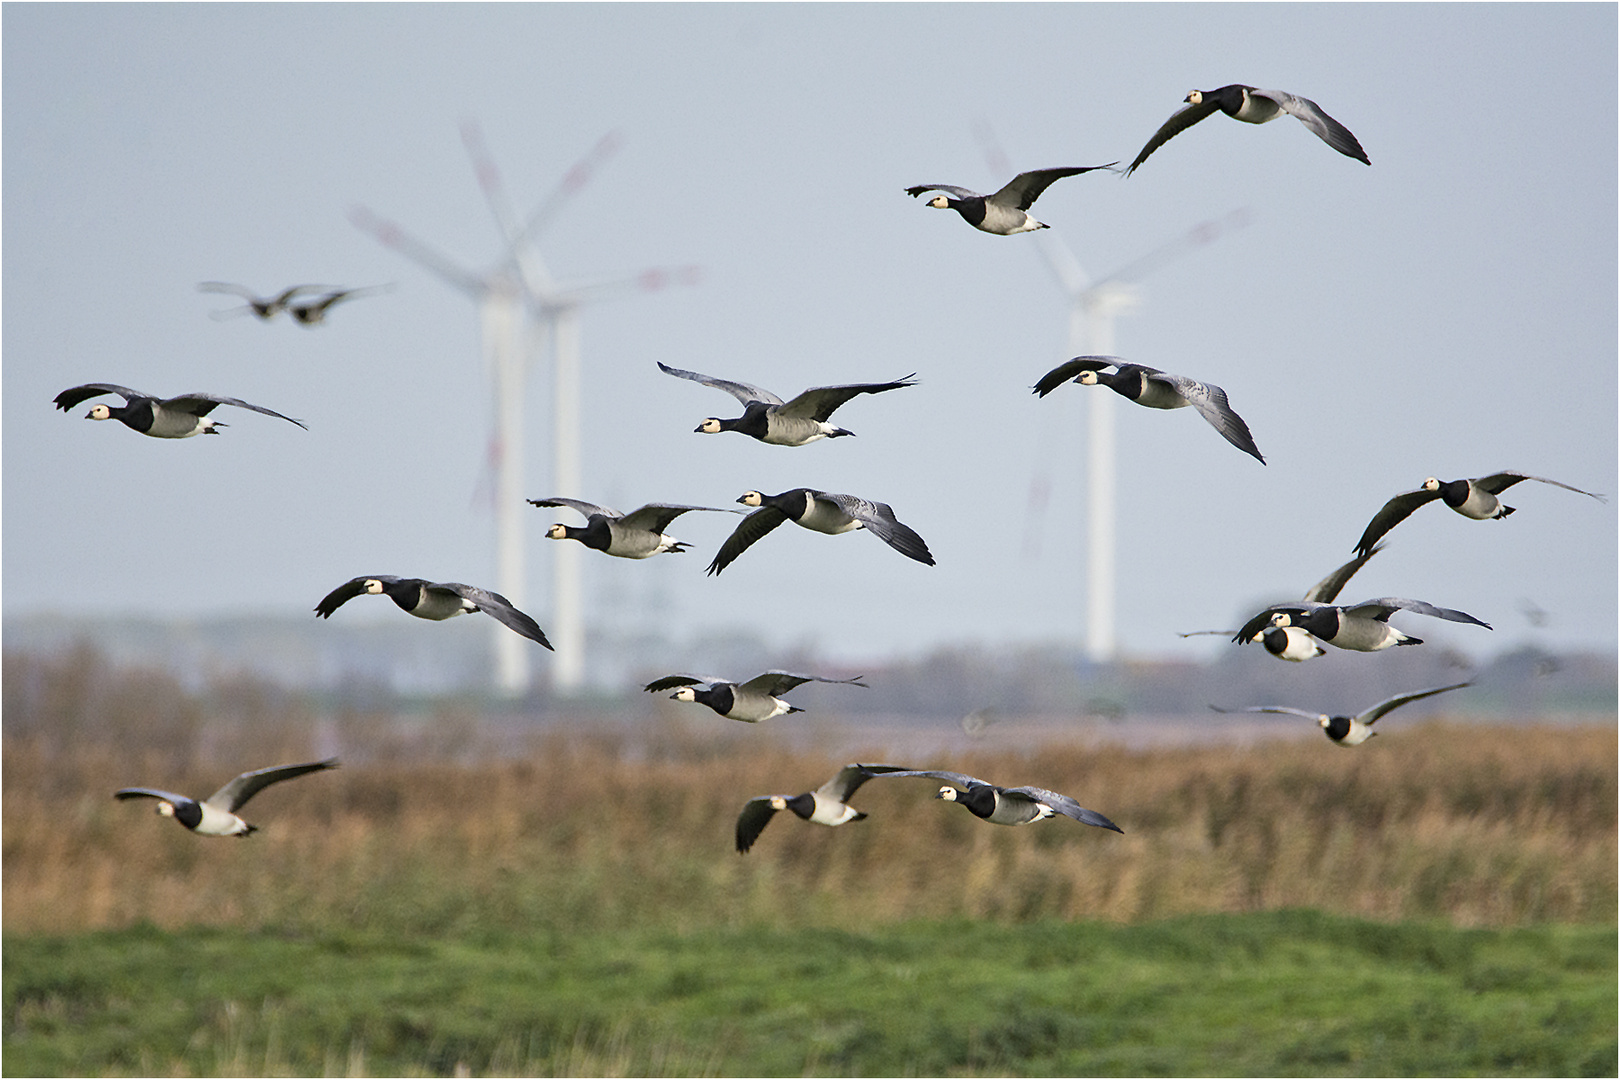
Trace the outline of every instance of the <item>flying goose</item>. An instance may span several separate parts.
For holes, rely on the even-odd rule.
[[[644,691],[651,693],[678,687],[670,699],[703,704],[724,717],[754,724],[780,715],[805,711],[782,700],[780,696],[800,685],[811,681],[867,687],[860,680],[863,676],[839,680],[779,671],[769,671],[740,684],[716,677],[679,674],[666,676],[643,686]]]
[[[1377,733],[1370,726],[1385,714],[1406,703],[1456,689],[1472,686],[1472,681],[1442,687],[1396,695],[1354,716],[1317,714],[1291,707],[1257,706],[1240,709],[1226,709],[1211,705],[1214,711],[1224,714],[1238,712],[1271,713],[1294,715],[1317,721],[1329,739],[1341,746],[1358,746]]]
[[[160,815],[173,818],[188,829],[201,835],[246,837],[257,829],[234,813],[255,794],[266,786],[312,772],[339,767],[336,757],[317,762],[271,767],[241,774],[201,802],[163,790],[140,787],[124,788],[115,792],[114,797],[122,801],[143,796],[159,800],[157,811]]]
[[[737,502],[760,508],[745,518],[724,543],[707,569],[707,573],[717,575],[754,543],[788,519],[812,531],[834,534],[865,528],[907,557],[932,566],[935,562],[923,539],[909,527],[899,522],[888,504],[866,500],[855,496],[800,488],[769,496],[757,491],[746,492]]]
[[[895,766],[850,764],[842,768],[835,776],[813,791],[793,796],[775,795],[755,797],[746,803],[736,823],[736,847],[739,854],[746,854],[777,812],[789,809],[802,820],[828,826],[836,826],[865,819],[868,815],[848,805],[847,801],[861,785],[873,775],[901,770]]]
[[[1021,825],[1061,814],[1086,824],[1123,833],[1122,829],[1101,814],[1082,807],[1068,796],[1041,788],[1029,786],[1006,788],[956,772],[933,770],[893,770],[886,766],[856,765],[874,775],[890,777],[927,777],[944,780],[961,787],[942,786],[935,798],[960,803],[976,816],[993,824]]]
[[[661,532],[676,518],[689,511],[742,512],[726,508],[657,503],[646,504],[627,515],[608,508],[573,499],[556,497],[542,500],[529,499],[529,503],[538,507],[570,507],[588,518],[584,528],[555,524],[546,532],[549,538],[559,540],[572,539],[608,555],[630,559],[644,559],[663,552],[681,553],[690,546]]]
[[[325,321],[328,311],[336,304],[364,296],[388,291],[392,285],[380,285],[369,287],[334,290],[317,300],[303,303],[291,303],[287,305],[287,311],[292,318],[301,325],[310,326],[319,325]]]
[[[1296,117],[1331,147],[1343,154],[1370,166],[1370,160],[1352,133],[1326,113],[1315,102],[1283,91],[1265,90],[1240,84],[1233,84],[1210,91],[1192,90],[1185,99],[1186,105],[1174,114],[1159,128],[1125,172],[1128,176],[1169,139],[1218,110],[1237,120],[1253,124],[1266,123],[1286,113]]]
[[[1105,166],[1050,168],[1020,173],[994,194],[986,196],[965,188],[943,184],[912,185],[904,190],[914,198],[928,191],[945,192],[928,201],[930,207],[955,210],[971,225],[979,230],[998,235],[1009,235],[1050,227],[1025,213],[1046,188],[1058,179],[1100,169],[1110,169],[1116,162]]]
[[[1256,639],[1269,624],[1278,628],[1296,627],[1340,648],[1356,651],[1373,652],[1400,645],[1422,645],[1422,639],[1413,638],[1390,626],[1387,621],[1395,611],[1406,610],[1454,622],[1470,623],[1491,629],[1490,625],[1464,612],[1442,608],[1420,601],[1392,597],[1366,601],[1359,604],[1343,606],[1304,601],[1273,605],[1252,618],[1231,640],[1241,644]]]
[[[891,382],[872,384],[850,384],[809,388],[787,403],[768,390],[745,383],[722,379],[676,368],[658,362],[658,367],[667,374],[726,391],[744,405],[743,416],[733,419],[707,418],[694,430],[699,433],[739,432],[771,445],[800,446],[820,439],[847,436],[855,434],[829,422],[830,415],[845,402],[860,394],[873,394],[914,385],[915,374]]]
[[[299,294],[321,290],[324,286],[310,285],[299,285],[293,286],[272,297],[260,297],[252,290],[242,285],[212,281],[198,284],[197,291],[207,293],[224,293],[238,296],[245,300],[244,306],[209,313],[213,319],[220,320],[250,313],[261,320],[268,321],[287,309],[290,301]]]
[[[314,610],[318,617],[329,618],[335,610],[351,599],[363,595],[388,595],[403,611],[420,618],[438,621],[471,612],[483,611],[514,631],[549,649],[553,648],[534,619],[517,609],[504,597],[496,593],[459,583],[434,583],[418,578],[402,578],[386,575],[372,575],[354,578],[333,590],[318,603]]]
[[[1154,368],[1127,362],[1112,356],[1079,356],[1063,363],[1042,376],[1033,389],[1036,394],[1043,397],[1068,379],[1083,385],[1104,385],[1142,406],[1166,410],[1192,406],[1230,443],[1265,464],[1245,422],[1229,406],[1226,393],[1221,387],[1166,373]],[[1112,373],[1102,370],[1108,367],[1116,368]]]
[[[194,393],[163,399],[114,384],[93,383],[78,386],[62,391],[53,401],[64,412],[87,399],[105,394],[119,394],[126,400],[123,406],[112,406],[102,403],[95,404],[85,418],[96,420],[117,419],[135,431],[156,438],[185,438],[200,434],[218,434],[218,428],[229,426],[221,421],[205,419],[220,404],[231,405],[286,420],[308,430],[303,422],[268,409],[235,398],[203,393]]]
[[[1283,660],[1299,662],[1320,656],[1326,653],[1306,631],[1296,626],[1278,626],[1267,624],[1259,635],[1259,639],[1269,653]],[[1384,549],[1384,545],[1380,544],[1337,568],[1305,592],[1303,600],[1307,602],[1330,603],[1335,600],[1345,585],[1373,555]],[[1234,632],[1229,630],[1215,630],[1181,633],[1182,637],[1212,634],[1226,635]]]
[[[1477,520],[1502,519],[1516,510],[1501,503],[1497,495],[1523,480],[1534,480],[1605,501],[1605,497],[1553,480],[1510,471],[1503,471],[1486,477],[1443,482],[1434,477],[1427,478],[1419,488],[1398,494],[1389,500],[1372,519],[1355,547],[1357,551],[1368,550],[1384,535],[1421,506],[1440,499],[1460,515]]]

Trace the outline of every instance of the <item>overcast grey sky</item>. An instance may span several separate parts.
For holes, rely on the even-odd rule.
[[[486,466],[492,409],[473,304],[348,221],[361,203],[476,271],[502,251],[458,132],[476,119],[521,214],[609,131],[620,143],[540,240],[549,267],[567,279],[696,264],[701,281],[584,311],[585,487],[551,491],[547,374],[531,378],[527,496],[571,495],[628,510],[648,500],[728,505],[745,490],[810,486],[884,500],[931,544],[937,568],[908,561],[874,538],[779,529],[715,580],[702,572],[735,518],[690,514],[671,527],[694,551],[637,563],[587,553],[586,614],[595,623],[650,619],[677,636],[734,625],[850,660],[915,654],[942,644],[1083,641],[1085,398],[1105,390],[1070,385],[1038,401],[1029,387],[1068,352],[1067,307],[1031,236],[986,236],[902,193],[919,182],[998,188],[973,125],[987,121],[1016,169],[1129,161],[1190,90],[1244,82],[1310,97],[1359,136],[1373,166],[1342,158],[1289,117],[1259,128],[1216,116],[1175,138],[1129,179],[1101,172],[1058,181],[1035,207],[1095,276],[1107,273],[1208,220],[1248,207],[1250,224],[1150,274],[1140,309],[1116,325],[1124,358],[1224,386],[1270,464],[1235,451],[1193,412],[1119,407],[1119,638],[1126,655],[1211,657],[1232,645],[1175,633],[1232,624],[1265,602],[1294,597],[1342,561],[1384,500],[1423,481],[1518,470],[1616,494],[1616,8],[1612,5],[355,5],[4,6],[4,602],[6,611],[305,614],[327,590],[359,573],[390,573],[495,586]],[[1408,632],[1484,656],[1523,642],[1613,650],[1616,642],[1616,508],[1550,486],[1520,484],[1510,521],[1477,523],[1428,507],[1400,526],[1342,599],[1403,595],[1473,612],[1496,632],[1398,615]],[[918,376],[918,387],[850,401],[836,417],[859,436],[791,450],[691,429],[736,404],[719,392],[660,374],[657,361],[775,389]],[[229,407],[222,437],[163,442],[52,409],[59,390],[87,381],[233,395],[306,420],[310,430]],[[300,281],[396,288],[335,309],[326,327],[208,318],[229,300],[194,291],[211,278],[271,291]],[[533,510],[527,610],[547,624],[549,523],[577,517]],[[398,618],[377,601],[342,618]],[[1539,630],[1521,612],[1526,600],[1551,616]]]

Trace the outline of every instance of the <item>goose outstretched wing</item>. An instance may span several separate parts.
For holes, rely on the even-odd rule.
[[[243,805],[255,794],[266,786],[312,772],[339,767],[335,757],[316,762],[270,767],[241,774],[230,781],[204,801],[205,805],[233,813]]]
[[[783,405],[782,399],[773,393],[760,387],[738,381],[722,379],[694,372],[676,368],[657,362],[659,368],[667,374],[699,383],[722,390],[732,395],[745,406],[755,401],[760,401],[774,405]]]

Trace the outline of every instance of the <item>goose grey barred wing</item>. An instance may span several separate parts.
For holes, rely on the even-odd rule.
[[[1388,500],[1368,524],[1355,548],[1359,555],[1369,555],[1377,542],[1389,531],[1423,505],[1442,497],[1441,491],[1420,488],[1400,493]]]
[[[1250,95],[1269,99],[1289,114],[1296,117],[1309,129],[1338,152],[1370,165],[1370,160],[1354,135],[1313,101],[1284,91],[1252,89]]]
[[[914,373],[898,380],[883,383],[865,384],[849,384],[810,388],[782,405],[778,411],[779,416],[827,421],[834,411],[853,397],[862,394],[873,394],[913,385],[916,377]]]
[[[573,509],[588,518],[593,515],[598,515],[619,520],[625,516],[615,510],[580,500],[560,497],[544,499],[532,499],[526,500],[533,506],[547,508],[565,507]]]
[[[906,771],[901,767],[872,764],[857,764],[845,765],[837,774],[817,789],[815,793],[824,798],[829,798],[845,804],[866,781],[876,775],[883,775]]]
[[[814,681],[835,684],[842,684],[866,687],[860,680],[863,676],[847,679],[832,679],[780,671],[769,671],[740,684],[740,689],[763,693],[773,697],[783,694],[804,683]]]
[[[911,777],[924,777],[944,780],[965,788],[976,786],[996,786],[965,774],[942,770],[916,770],[897,767],[869,764],[858,764],[854,767],[866,773],[868,777],[879,776],[898,778]]]
[[[1449,691],[1472,686],[1472,680],[1461,683],[1430,689],[1396,695],[1368,709],[1357,717],[1363,723],[1370,724],[1389,712],[1409,702],[1425,698]]]
[[[706,574],[717,575],[753,544],[786,521],[787,517],[783,512],[773,507],[767,506],[754,511],[744,518],[723,544],[707,569]]]
[[[1381,544],[1372,547],[1367,551],[1342,565],[1314,585],[1304,595],[1304,600],[1325,603],[1332,603],[1346,584],[1372,556],[1384,548]]]
[[[1212,704],[1208,707],[1215,712],[1223,714],[1246,713],[1268,713],[1292,715],[1316,721],[1322,715],[1293,707],[1267,706],[1255,706],[1233,709],[1223,708]]]
[[[896,550],[910,558],[928,565],[936,564],[923,538],[913,530],[899,521],[888,504],[844,494],[830,493],[818,493],[817,497],[834,501],[849,516],[862,522],[864,527]]]
[[[1546,478],[1510,471],[1505,471],[1471,481],[1473,485],[1493,494],[1498,494],[1522,480],[1531,480],[1556,486],[1606,502],[1605,496],[1580,489],[1564,483]]]
[[[241,774],[226,784],[204,801],[206,805],[234,813],[255,794],[266,786],[312,772],[338,767],[337,758],[329,758],[317,762],[271,767]]]
[[[307,425],[300,421],[270,409],[252,404],[237,398],[198,392],[181,395],[160,401],[163,407],[203,416],[208,414],[216,405],[225,404],[243,408],[263,414],[283,419],[307,430]]]
[[[1044,191],[1048,187],[1058,179],[1079,174],[1097,168],[1107,168],[1107,166],[1097,167],[1066,167],[1036,170],[1020,173],[990,197],[992,201],[1027,211]]]
[[[1397,610],[1406,610],[1454,622],[1469,623],[1491,629],[1491,625],[1459,610],[1442,608],[1426,602],[1401,598],[1387,597],[1362,602],[1355,605],[1343,606],[1341,610],[1355,616],[1386,619]]]
[[[178,804],[189,803],[193,801],[189,797],[162,790],[142,787],[130,787],[117,790],[113,794],[116,799],[123,800],[140,797],[152,798]]]
[[[1127,177],[1161,146],[1171,138],[1210,115],[1218,109],[1218,101],[1211,95],[1206,95],[1200,102],[1187,104],[1166,120],[1150,139],[1124,173]]]
[[[373,580],[388,584],[394,584],[403,579],[392,575],[365,575],[356,577],[334,589],[319,601],[314,610],[318,617],[329,618],[335,610],[351,599],[361,595],[365,592],[365,583]]]
[[[1098,371],[1110,366],[1118,367],[1126,362],[1117,357],[1097,355],[1075,357],[1055,367],[1040,378],[1033,388],[1033,392],[1043,397],[1063,383],[1077,377],[1085,371]]]
[[[745,406],[755,400],[775,405],[783,405],[782,399],[773,393],[760,387],[738,381],[722,379],[694,372],[676,368],[657,362],[659,368],[667,374],[699,383],[722,390],[732,395]]]
[[[947,184],[924,184],[907,187],[904,192],[913,197],[917,197],[928,191],[941,191],[959,200],[978,198],[984,198],[982,194],[966,188]]]
[[[655,532],[660,532],[679,516],[690,511],[706,511],[740,513],[747,512],[736,508],[721,508],[702,506],[659,503],[649,503],[620,518],[620,524],[630,529],[645,529]]]
[[[1122,829],[1102,814],[1083,807],[1070,796],[1033,786],[1021,786],[1013,788],[1002,789],[1002,798],[1020,798],[1046,805],[1059,813],[1085,824],[1122,833]]]
[[[1184,377],[1142,368],[1151,380],[1168,385],[1184,398],[1228,441],[1264,464],[1265,460],[1257,447],[1247,425],[1229,405],[1226,393],[1221,387]]]
[[[737,820],[735,832],[736,849],[740,854],[748,852],[764,829],[777,812],[769,796],[761,796],[750,799],[745,805]]]
[[[696,676],[685,674],[676,674],[659,678],[647,684],[642,688],[646,692],[651,693],[683,686],[693,686],[702,684],[711,685],[728,681],[714,676]]]
[[[94,383],[77,386],[63,391],[52,400],[58,408],[65,411],[90,398],[110,393],[120,394],[127,401],[137,398],[151,398],[152,396],[132,389],[114,384]]]
[[[553,651],[553,647],[535,620],[517,609],[504,596],[484,589],[459,583],[449,582],[424,585],[425,592],[443,595],[453,595],[472,602],[480,610],[493,617],[509,628]]]
[[[1279,613],[1287,613],[1291,615],[1302,615],[1310,610],[1325,605],[1307,601],[1302,601],[1269,606],[1253,617],[1233,636],[1232,641],[1241,644],[1248,643],[1271,623],[1272,618]]]

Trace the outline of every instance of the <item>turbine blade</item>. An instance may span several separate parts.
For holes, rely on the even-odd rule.
[[[518,234],[519,226],[503,185],[499,171],[489,151],[480,126],[476,120],[468,119],[461,124],[462,140],[470,158],[479,184],[503,241],[509,245],[513,244]]]
[[[1201,222],[1185,233],[1109,274],[1090,287],[1095,288],[1109,282],[1126,282],[1143,278],[1160,267],[1212,242],[1227,232],[1246,227],[1252,218],[1252,211],[1247,207],[1240,207],[1229,212],[1221,218]]]
[[[349,218],[356,227],[369,233],[383,245],[398,252],[444,279],[453,286],[476,298],[486,295],[489,287],[487,281],[458,266],[447,257],[404,231],[397,223],[379,217],[363,206],[357,205],[350,209]]]

